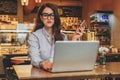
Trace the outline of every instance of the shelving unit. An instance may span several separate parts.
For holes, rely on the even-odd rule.
[[[111,28],[109,24],[109,15],[112,13],[100,12],[98,13],[96,13],[90,16],[91,27],[92,31],[93,29],[96,33],[95,37],[96,35],[97,39],[98,40],[99,40],[101,45],[110,45],[111,39]]]
[[[100,44],[103,45],[110,45],[111,37],[111,29],[107,27],[109,27],[110,26],[100,25],[102,24],[98,24],[97,23],[97,27],[93,26],[95,27],[92,29],[96,31],[96,35],[95,35],[97,38],[97,40],[100,40]],[[95,25],[96,25],[96,24],[92,24]]]

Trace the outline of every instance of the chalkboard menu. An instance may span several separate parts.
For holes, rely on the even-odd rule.
[[[80,6],[58,6],[58,11],[61,17],[80,17],[81,19],[82,15],[82,7]]]
[[[16,15],[17,13],[17,0],[0,0],[0,14],[4,14],[5,16],[5,14]]]

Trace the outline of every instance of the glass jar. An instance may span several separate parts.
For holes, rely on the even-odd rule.
[[[101,65],[105,65],[106,63],[106,52],[103,51],[100,55],[100,60],[99,61]]]

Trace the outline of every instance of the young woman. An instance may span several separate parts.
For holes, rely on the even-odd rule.
[[[46,70],[51,70],[52,68],[52,61],[54,53],[54,47],[55,41],[62,40],[67,40],[67,37],[63,34],[60,32],[60,18],[58,13],[57,8],[56,6],[50,3],[45,3],[47,4],[43,4],[40,8],[38,12],[36,26],[34,31],[30,36],[28,41],[29,47],[29,53],[31,60],[32,65],[36,66],[36,67],[45,69]],[[84,32],[84,28],[81,28],[80,26],[80,28],[76,30],[76,32],[73,37],[73,40],[75,40],[80,37],[83,33]],[[79,31],[80,29],[80,33]]]

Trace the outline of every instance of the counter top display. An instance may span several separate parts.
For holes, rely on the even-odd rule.
[[[0,53],[5,54],[27,54],[28,52],[28,47],[26,46],[1,46],[0,49]]]

